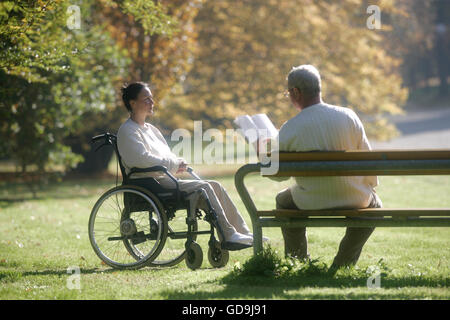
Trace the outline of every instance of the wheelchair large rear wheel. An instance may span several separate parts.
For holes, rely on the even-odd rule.
[[[131,186],[120,186],[111,189],[101,196],[92,210],[89,222],[89,236],[92,247],[99,258],[106,264],[114,268],[123,269],[137,269],[147,265],[156,258],[163,248],[166,240],[168,227],[167,220],[163,207],[154,195],[142,188]]]

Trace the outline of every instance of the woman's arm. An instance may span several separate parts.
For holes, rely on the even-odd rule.
[[[119,130],[117,137],[117,142],[120,155],[125,165],[130,168],[134,167],[141,168],[145,168],[160,165],[165,166],[170,171],[178,170],[179,166],[182,162],[180,158],[174,157],[172,153],[165,156],[157,156],[152,154],[146,149],[141,136],[137,131],[129,130]]]

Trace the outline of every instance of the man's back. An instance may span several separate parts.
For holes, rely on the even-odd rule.
[[[281,127],[279,135],[279,150],[284,151],[326,151],[349,150],[370,150],[370,146],[360,119],[351,109],[330,105],[323,103],[318,103],[304,109]],[[370,202],[373,189],[378,183],[377,177],[297,177],[296,184],[290,189],[295,203],[300,209],[318,209],[348,207],[366,207]]]

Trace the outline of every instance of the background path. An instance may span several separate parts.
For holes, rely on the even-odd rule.
[[[400,132],[400,136],[395,138],[390,141],[370,141],[371,145],[373,149],[450,149],[450,107],[434,107],[426,109],[410,108],[405,110],[405,114],[390,117],[392,121]]]

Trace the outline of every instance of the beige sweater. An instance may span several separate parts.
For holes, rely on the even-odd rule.
[[[291,119],[284,123],[279,132],[279,151],[327,151],[350,150],[371,150],[370,145],[361,122],[357,115],[351,109],[320,103],[315,105],[307,107]],[[296,182],[291,188],[292,198],[299,209],[320,209],[346,207],[363,208],[369,205],[374,188],[378,183],[378,178],[374,176],[360,177],[294,177]],[[273,180],[283,180],[278,177]]]
[[[132,167],[145,168],[160,165],[165,166],[170,172],[175,172],[178,168],[182,159],[177,157],[171,150],[161,133],[156,127],[148,123],[143,126],[141,126],[129,118],[129,119],[122,124],[117,133],[117,143],[124,167],[128,174]],[[145,177],[164,177],[164,174],[158,173],[146,173],[144,174],[135,174],[132,178]]]

